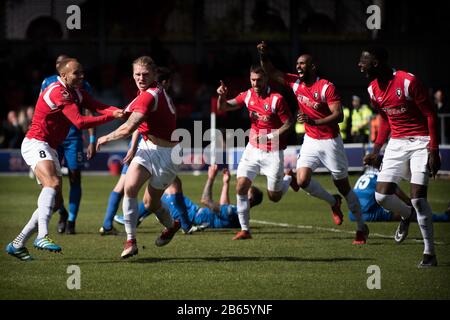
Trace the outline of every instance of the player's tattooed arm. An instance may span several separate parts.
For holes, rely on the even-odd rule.
[[[277,136],[281,136],[285,134],[291,129],[292,129],[295,122],[294,121],[291,117],[289,117],[278,130],[276,133]]]
[[[100,148],[100,146],[109,142],[125,138],[131,135],[139,126],[142,122],[146,120],[146,115],[138,112],[133,112],[127,121],[114,131],[109,134],[105,136],[100,137],[97,142],[97,152]]]

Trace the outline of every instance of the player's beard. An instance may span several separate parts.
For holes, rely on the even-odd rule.
[[[76,79],[78,80],[74,80],[68,85],[72,88],[76,89],[80,89],[82,87],[83,83],[83,79]]]

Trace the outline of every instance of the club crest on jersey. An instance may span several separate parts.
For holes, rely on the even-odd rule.
[[[63,90],[62,92],[61,90],[61,95],[62,95],[64,99],[69,100],[70,96],[70,94],[67,90]]]
[[[397,96],[400,98],[402,94],[402,92],[400,88],[397,88],[396,91]]]
[[[270,106],[266,103],[264,103],[264,110],[267,111],[268,111],[269,107]]]
[[[314,92],[313,96],[315,97],[313,98],[317,100],[318,98],[318,92]]]

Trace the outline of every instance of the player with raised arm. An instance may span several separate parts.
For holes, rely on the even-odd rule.
[[[432,211],[427,199],[427,189],[429,174],[436,175],[440,167],[440,162],[437,129],[437,114],[429,98],[427,91],[414,75],[404,71],[394,71],[388,64],[388,52],[383,48],[374,46],[363,50],[358,65],[360,70],[371,81],[368,87],[369,96],[373,107],[379,110],[381,114],[379,132],[372,152],[364,157],[364,163],[370,165],[376,160],[383,145],[386,141],[390,132],[391,137],[386,147],[381,171],[378,176],[375,196],[378,203],[384,208],[394,212],[398,212],[403,218],[396,232],[396,238],[400,238],[407,230],[411,216],[411,209],[394,194],[398,184],[402,178],[411,182],[410,198],[417,215],[417,219],[424,241],[423,258],[418,267],[431,267],[437,265],[434,243],[432,216]]]
[[[56,150],[57,146],[65,139],[72,123],[79,129],[97,126],[123,116],[123,111],[117,108],[108,106],[96,101],[85,91],[81,87],[84,76],[82,65],[75,59],[67,59],[61,62],[58,71],[60,78],[58,82],[51,85],[41,93],[38,99],[30,128],[21,146],[21,153],[26,162],[33,170],[42,188],[38,200],[38,207],[27,224],[13,242],[9,243],[6,248],[7,253],[24,261],[32,259],[24,244],[37,229],[38,235],[34,243],[34,248],[57,252],[63,249],[48,237],[48,224],[54,209],[60,208],[62,200],[61,189],[62,185],[61,170]],[[104,114],[97,117],[82,116],[79,111],[80,106]]]
[[[346,200],[349,208],[354,214],[357,220],[357,230],[353,244],[365,244],[368,238],[369,230],[361,217],[361,211],[359,202],[350,185],[348,178],[348,163],[338,125],[343,120],[343,115],[340,97],[334,85],[326,79],[320,79],[317,75],[317,67],[311,55],[305,54],[298,57],[296,64],[297,74],[286,74],[275,68],[268,57],[268,45],[262,41],[257,47],[260,57],[260,63],[271,79],[276,82],[290,87],[296,95],[299,109],[297,119],[300,123],[304,123],[306,132],[297,165],[297,184],[309,194],[327,202],[331,206],[333,219],[336,225],[341,225],[343,221],[343,215],[341,209],[341,196],[328,193],[316,180],[312,179],[312,173],[322,164],[330,171],[335,185]]]
[[[237,171],[237,183],[236,187],[237,197],[237,207],[241,229],[232,240],[251,239],[249,222],[250,216],[250,208],[248,196],[248,192],[256,175],[260,173],[267,176],[267,191],[270,201],[278,202],[287,191],[292,180],[292,176],[284,176],[284,150],[286,146],[286,135],[292,127],[293,118],[283,97],[268,86],[268,78],[261,66],[251,66],[250,71],[250,77],[251,89],[241,93],[233,99],[227,100],[228,89],[222,81],[220,87],[216,90],[219,96],[217,102],[218,110],[231,111],[247,106],[251,122],[249,141],[240,160]]]

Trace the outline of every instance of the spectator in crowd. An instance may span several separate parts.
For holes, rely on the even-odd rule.
[[[434,94],[434,104],[436,107],[439,119],[438,124],[438,131],[440,134],[440,143],[445,144],[450,143],[450,105],[446,102],[444,93],[441,89],[437,89]]]
[[[350,109],[346,106],[342,106],[343,112],[343,121],[338,124],[341,136],[344,143],[351,142],[351,138],[350,131],[351,127],[350,118]]]
[[[299,122],[296,122],[295,127],[295,131],[297,138],[297,143],[300,145],[302,145],[304,140],[305,132],[306,132],[305,129],[304,124]]]
[[[379,131],[380,121],[381,115],[378,113],[374,113],[371,118],[370,123],[370,140],[373,144],[375,142]]]
[[[448,104],[446,103],[444,94],[442,90],[440,89],[438,89],[434,94],[434,103],[437,109],[437,112],[440,113],[450,113],[450,108]]]
[[[357,143],[367,143],[369,138],[369,129],[370,119],[372,115],[372,111],[367,104],[361,104],[361,100],[359,96],[354,95],[352,98],[352,102],[351,123],[351,130],[352,142]]]
[[[23,132],[26,133],[28,130],[31,123],[34,112],[34,107],[31,105],[20,109],[18,116],[19,125],[20,125]]]
[[[20,148],[20,146],[24,137],[24,133],[21,128],[19,124],[18,117],[16,111],[13,110],[8,112],[6,121],[4,123],[5,143],[5,147],[8,148],[15,149]]]

